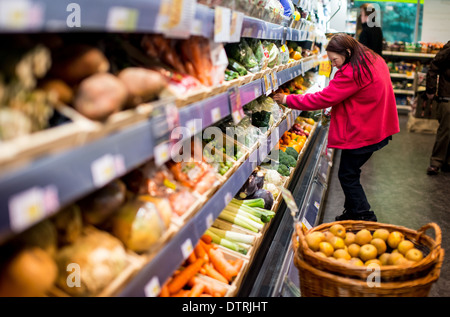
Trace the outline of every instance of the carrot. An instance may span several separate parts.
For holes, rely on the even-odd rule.
[[[161,291],[159,295],[159,297],[170,297],[170,294],[167,284],[164,284],[162,287]]]
[[[191,292],[190,290],[186,290],[182,289],[177,292],[173,294],[172,293],[172,297],[189,297],[189,296]]]
[[[212,242],[212,237],[208,235],[204,234],[203,234],[201,238],[201,240],[207,244],[211,244]]]
[[[199,271],[205,261],[202,259],[197,259],[195,262],[189,265],[176,276],[172,279],[168,285],[169,290],[171,294],[173,294],[177,292],[184,287],[184,286],[189,280],[192,277]]]
[[[197,259],[197,257],[195,253],[194,252],[190,252],[192,253],[188,256],[187,261],[190,264],[194,263]]]
[[[203,267],[199,270],[199,274],[200,273],[204,275],[206,275],[206,270],[204,266],[201,266]]]
[[[243,259],[239,258],[237,258],[234,262],[233,266],[235,267],[238,272],[240,271],[242,267],[244,262]]]
[[[198,297],[212,297],[212,295],[203,293],[204,294],[202,294]]]
[[[204,293],[217,297],[222,297],[226,295],[227,289],[226,287],[218,283],[216,283],[204,280],[198,277],[194,276],[188,283],[189,286],[193,287],[195,284],[202,283],[205,285]]]
[[[206,260],[204,261],[209,261],[209,257],[205,249],[201,243],[201,239],[198,244],[194,247],[194,250],[196,257],[200,258],[204,258]]]
[[[204,249],[207,254],[208,255],[209,255],[209,251],[212,247],[212,244],[205,243],[203,240],[199,240],[199,245],[200,243],[203,249]]]
[[[230,282],[232,281],[233,277],[237,276],[237,275],[239,271],[225,259],[223,252],[217,249],[211,249],[209,254],[211,261],[211,262],[216,270],[220,273]]]
[[[204,266],[206,273],[206,275],[219,281],[224,283],[228,284],[228,280],[221,274],[211,265],[207,264],[204,265]]]
[[[189,297],[198,297],[203,293],[205,288],[205,284],[203,283],[198,283],[193,286],[189,295]]]

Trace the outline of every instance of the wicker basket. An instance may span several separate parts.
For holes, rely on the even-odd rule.
[[[294,257],[295,264],[299,271],[301,297],[306,297],[427,297],[433,284],[439,277],[441,267],[444,256],[444,250],[440,249],[438,260],[429,274],[418,279],[400,282],[382,282],[377,285],[370,286],[368,282],[357,279],[347,278],[319,270],[299,258],[297,251]]]
[[[416,231],[408,228],[394,225],[367,221],[352,221],[351,220],[326,223],[315,227],[306,232],[302,229],[301,224],[297,226],[293,237],[296,242],[298,237],[298,247],[297,249],[299,258],[307,264],[319,270],[344,277],[350,277],[366,281],[367,277],[373,273],[364,266],[359,267],[347,263],[335,261],[318,255],[308,247],[305,236],[307,234],[314,231],[319,231],[323,232],[329,229],[334,224],[342,224],[347,231],[355,232],[363,229],[367,229],[372,232],[381,228],[386,229],[390,232],[395,231],[401,232],[405,238],[412,241],[418,249],[424,253],[424,258],[420,261],[408,266],[400,265],[389,265],[380,267],[380,277],[382,282],[394,282],[414,280],[429,275],[434,269],[441,256],[441,231],[438,225],[434,223],[429,223]],[[429,229],[435,230],[435,240],[424,233]]]

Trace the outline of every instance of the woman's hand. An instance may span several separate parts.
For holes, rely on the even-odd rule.
[[[281,93],[275,93],[277,94],[273,95],[272,99],[279,104],[285,104],[285,100],[284,99],[286,95],[285,95]]]

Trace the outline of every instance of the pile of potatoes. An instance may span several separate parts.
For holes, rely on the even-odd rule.
[[[47,77],[41,84],[41,88],[53,93],[56,100],[64,104],[72,105],[76,110],[86,117],[92,120],[102,121],[112,114],[127,108],[132,108],[142,103],[155,99],[167,85],[167,79],[157,71],[141,67],[127,67],[114,74],[110,72],[110,63],[101,50],[96,47],[85,44],[71,44],[52,57],[52,66]]]
[[[356,232],[347,232],[345,228],[340,224],[334,224],[328,230],[323,232],[315,231],[309,233],[305,236],[308,247],[318,255],[324,257],[338,261],[360,266],[366,266],[373,263],[381,266],[388,265],[398,265],[409,266],[423,259],[424,255],[420,250],[415,247],[414,243],[404,237],[403,233],[396,231],[389,232],[387,229],[378,229],[373,232],[363,229]]]

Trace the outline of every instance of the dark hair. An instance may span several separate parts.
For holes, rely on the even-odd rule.
[[[336,53],[345,57],[344,65],[350,63],[353,68],[353,73],[354,79],[358,85],[362,84],[363,75],[368,78],[373,79],[371,71],[370,72],[369,62],[372,66],[373,64],[370,57],[376,57],[377,54],[373,51],[360,43],[352,37],[344,33],[338,33],[333,36],[330,40],[327,46],[326,51],[332,52]],[[348,49],[350,52],[349,54]]]

